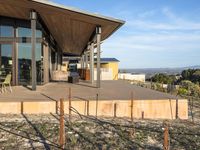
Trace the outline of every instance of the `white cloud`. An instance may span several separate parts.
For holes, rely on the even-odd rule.
[[[180,66],[184,65],[193,64],[199,62],[200,52],[200,22],[192,21],[176,15],[169,9],[169,8],[165,7],[159,10],[152,10],[140,13],[133,18],[133,16],[125,16],[128,18],[125,27],[121,29],[118,33],[111,38],[106,41],[103,45],[103,56],[108,57],[112,57],[114,56],[121,60],[121,67],[124,68],[128,67],[127,64],[129,64],[129,67],[155,67],[159,66],[160,67],[168,64],[172,66]],[[160,17],[164,17],[164,19],[158,19],[157,14]],[[149,19],[152,18],[152,20]]]
[[[157,10],[155,9],[153,10],[151,10],[143,12],[139,14],[138,13],[138,17],[143,18],[151,17],[155,15],[157,12]]]
[[[138,18],[134,18],[134,19],[130,16],[129,15],[129,19],[127,22],[127,27],[131,27],[136,29],[153,30],[200,30],[200,24],[199,22],[195,22],[176,16],[169,8],[165,7],[164,8],[159,11],[161,12],[159,12],[156,10],[152,10],[140,13]],[[159,15],[159,13],[162,13],[165,17],[163,22],[162,19],[160,21],[156,22],[149,19],[143,18],[143,16],[148,16]],[[167,24],[166,21],[166,20],[168,20]]]
[[[137,50],[144,51],[174,51],[172,50],[181,51],[189,51],[192,49],[199,49],[200,51],[200,45],[199,43],[200,39],[200,35],[188,34],[177,34],[179,35],[173,34],[145,34],[141,35],[129,35],[119,36],[110,40],[109,40],[105,43],[104,44],[104,48],[107,49],[115,49],[113,48],[122,49],[127,49],[133,51],[139,51]]]

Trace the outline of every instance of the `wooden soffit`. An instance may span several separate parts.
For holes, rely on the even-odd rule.
[[[50,2],[42,0],[0,0],[0,15],[10,17],[29,20],[29,14],[30,10],[34,10],[38,13],[45,24],[63,52],[75,54],[80,55],[88,43],[90,38],[95,30],[96,26],[102,26],[102,41],[109,37],[109,36],[124,24],[125,22],[120,20],[99,15],[86,12],[76,9],[69,7],[67,7]]]

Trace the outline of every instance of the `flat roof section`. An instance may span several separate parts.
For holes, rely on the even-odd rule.
[[[85,82],[81,82],[78,84],[72,84],[65,82],[60,82],[50,83],[43,86],[38,86],[37,91],[32,91],[29,89],[25,87],[20,86],[16,87],[13,87],[13,92],[11,93],[7,92],[7,93],[0,94],[0,102],[8,102],[29,101],[57,101],[61,99],[59,98],[64,98],[68,101],[68,95],[69,87],[71,87],[72,93],[72,100],[96,100],[96,95],[98,92],[99,98],[99,100],[130,100],[131,98],[131,93],[133,90],[133,96],[134,100],[162,100],[177,99],[177,97],[172,95],[137,86],[131,84],[126,82],[126,81],[119,80],[117,81],[102,81],[102,86],[100,89],[93,87],[89,83]]]

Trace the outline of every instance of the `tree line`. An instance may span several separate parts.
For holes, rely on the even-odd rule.
[[[183,70],[181,74],[173,75],[169,75],[161,73],[155,75],[149,79],[147,80],[149,81],[162,84],[174,85],[178,85],[180,87],[177,90],[177,94],[182,95],[186,95],[191,96],[200,97],[200,69],[186,69],[188,70]]]

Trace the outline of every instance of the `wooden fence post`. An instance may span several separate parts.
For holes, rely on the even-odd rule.
[[[62,99],[60,99],[60,133],[59,131],[60,137],[60,146],[63,150],[65,147],[65,135],[64,120],[64,100]]]
[[[69,87],[69,122],[71,119],[71,87]]]
[[[142,116],[142,119],[144,119],[144,111],[142,111],[142,115],[141,113]]]
[[[56,101],[56,114],[58,114],[58,101]]]
[[[163,144],[164,150],[169,150],[169,124],[166,122],[164,122],[164,146]]]
[[[89,100],[87,100],[87,116],[89,116]]]
[[[176,100],[176,119],[180,118],[179,117],[178,110],[179,112],[178,107],[178,97]]]
[[[117,105],[118,104],[114,103],[114,117],[115,119],[117,115],[116,114],[117,109]]]
[[[133,121],[133,90],[131,93],[131,121]]]
[[[98,116],[98,102],[99,96],[100,95],[96,94],[96,119]]]
[[[25,103],[21,102],[21,114],[24,114],[24,104]]]

